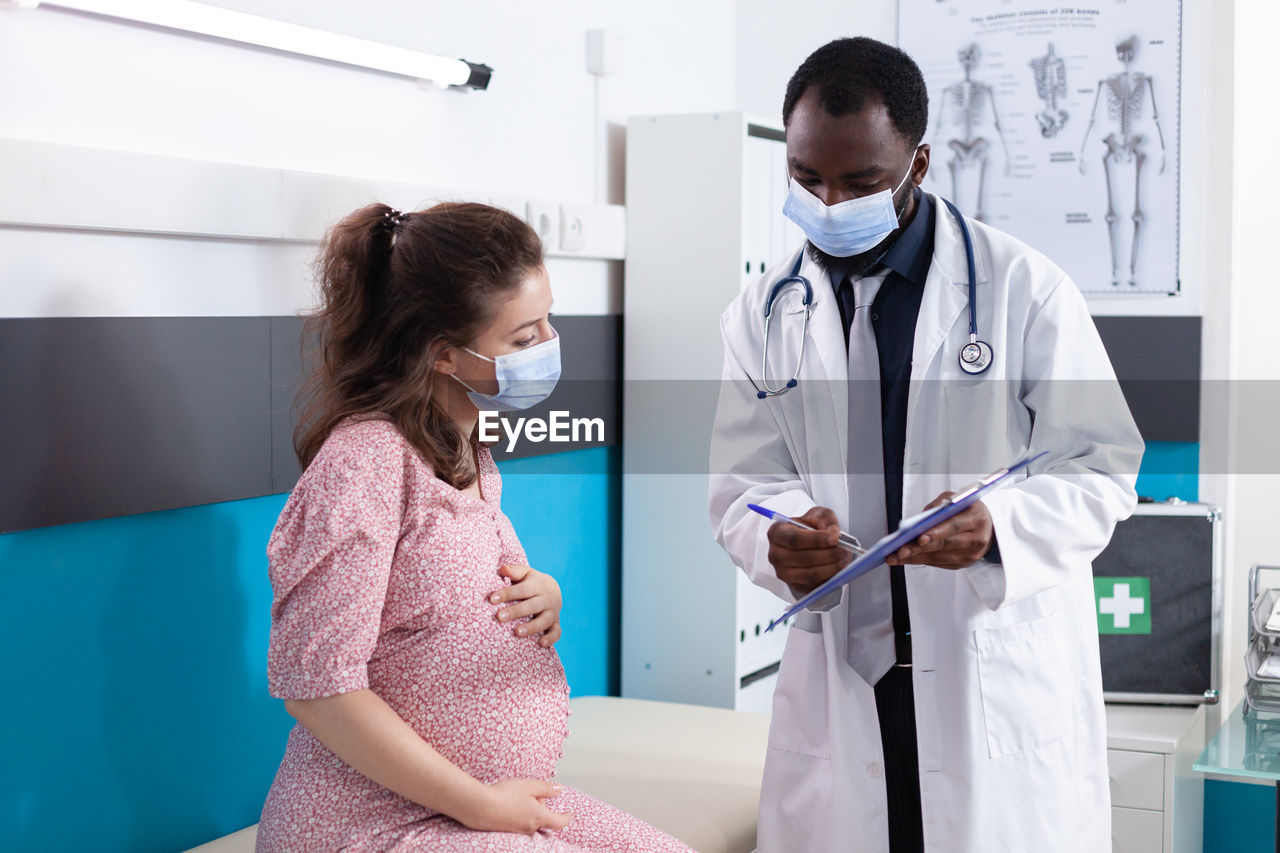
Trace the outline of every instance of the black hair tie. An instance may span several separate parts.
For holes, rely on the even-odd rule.
[[[400,226],[409,214],[408,214],[392,208],[384,212],[382,227],[391,236],[391,245],[394,246],[396,235]]]

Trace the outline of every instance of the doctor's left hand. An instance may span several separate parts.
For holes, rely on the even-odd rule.
[[[976,501],[962,512],[925,532],[913,542],[901,548],[885,561],[891,565],[921,564],[947,569],[962,569],[974,564],[988,553],[994,540],[994,531],[990,513],[981,501]],[[926,510],[936,507],[952,496],[955,492],[944,492],[926,506]]]
[[[499,575],[512,581],[511,585],[500,588],[489,596],[490,603],[502,605],[508,602],[518,602],[508,606],[500,607],[495,617],[501,622],[507,623],[526,617],[532,617],[512,630],[517,637],[532,637],[541,633],[537,643],[544,648],[550,648],[561,636],[560,613],[562,602],[561,590],[556,580],[551,576],[524,565],[502,565],[498,571]]]

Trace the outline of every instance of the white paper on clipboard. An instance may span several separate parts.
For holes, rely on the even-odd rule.
[[[922,534],[959,513],[1004,482],[1013,474],[1045,455],[1047,450],[1026,457],[1005,468],[999,469],[960,491],[947,503],[903,520],[898,529],[889,533],[868,549],[866,553],[799,600],[767,627],[766,632],[814,602],[884,563],[887,557]]]

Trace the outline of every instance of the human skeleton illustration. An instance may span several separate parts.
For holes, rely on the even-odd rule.
[[[1004,151],[1005,173],[1009,172],[1009,157],[1007,144],[1001,129],[992,86],[971,79],[973,70],[978,64],[981,53],[978,44],[969,44],[959,50],[958,57],[965,74],[964,80],[945,88],[942,95],[936,134],[939,139],[950,114],[950,123],[956,136],[946,142],[953,155],[947,162],[951,177],[952,197],[958,206],[980,221],[986,221],[984,206],[986,173],[989,159],[989,139],[979,134],[988,110]],[[971,204],[961,198],[961,173],[968,173],[977,169],[976,195]]]
[[[1058,106],[1059,100],[1067,97],[1066,67],[1063,59],[1055,55],[1053,43],[1049,43],[1047,55],[1033,59],[1030,63],[1035,79],[1038,97],[1045,102],[1046,109],[1036,115],[1042,136],[1046,138],[1055,137],[1070,115]]]
[[[1086,173],[1085,146],[1094,123],[1099,103],[1105,94],[1108,120],[1118,127],[1106,136],[1103,142],[1106,148],[1102,158],[1107,188],[1107,208],[1106,219],[1110,241],[1113,286],[1119,286],[1120,276],[1119,216],[1115,208],[1120,186],[1119,165],[1133,163],[1133,238],[1129,250],[1129,286],[1136,286],[1140,239],[1144,217],[1141,205],[1141,178],[1147,155],[1143,150],[1146,143],[1145,135],[1134,131],[1135,125],[1144,118],[1144,99],[1150,96],[1151,118],[1157,132],[1161,154],[1159,175],[1164,173],[1166,152],[1164,137],[1160,126],[1152,79],[1148,74],[1129,70],[1138,47],[1138,37],[1132,36],[1116,45],[1117,58],[1125,68],[1123,72],[1099,81],[1097,94],[1081,149],[1080,162],[1081,175]]]

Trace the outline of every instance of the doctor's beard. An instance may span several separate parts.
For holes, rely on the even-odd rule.
[[[846,257],[833,256],[823,251],[810,242],[806,243],[807,252],[811,260],[828,274],[832,282],[837,284],[846,278],[863,276],[877,265],[902,232],[901,227],[891,233],[878,244],[867,251]]]

